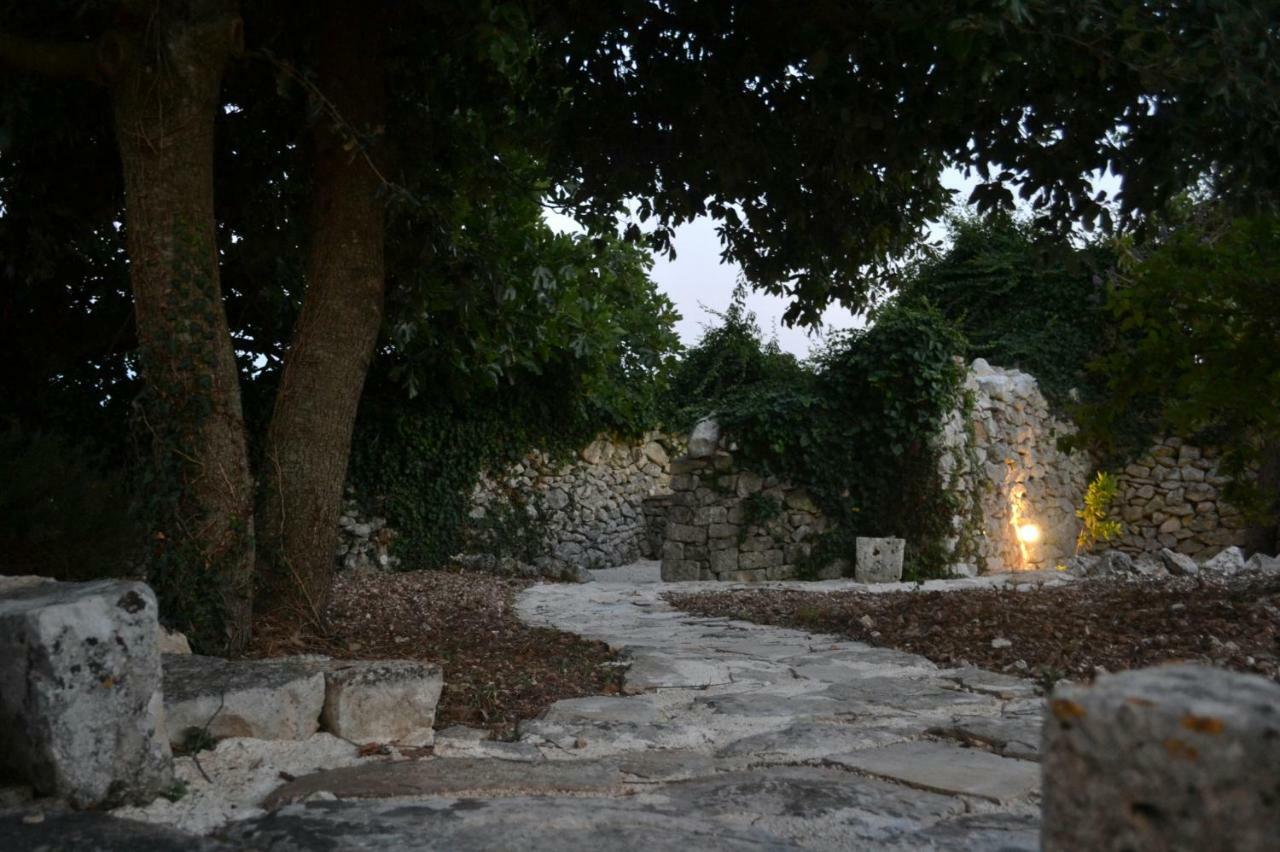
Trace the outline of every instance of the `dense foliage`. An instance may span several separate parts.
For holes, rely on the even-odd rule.
[[[892,305],[881,311],[874,326],[833,336],[806,370],[792,370],[748,384],[716,399],[716,413],[747,464],[805,486],[834,528],[816,544],[808,568],[839,558],[852,559],[856,536],[899,536],[907,539],[907,576],[938,576],[951,559],[943,540],[953,535],[952,518],[960,511],[941,479],[937,438],[946,414],[961,403],[962,370],[953,357],[964,346],[962,337],[940,313],[925,306]],[[727,317],[733,335],[708,333],[701,348],[731,339],[740,360],[744,338],[742,317]]]
[[[553,233],[536,217],[523,228],[496,234],[510,241],[509,251],[491,256],[490,263],[500,257],[504,274],[490,287],[456,297],[446,313],[426,325],[433,339],[416,336],[393,320],[388,345],[363,401],[354,447],[350,476],[367,508],[387,514],[399,534],[397,550],[406,568],[436,567],[461,550],[469,531],[468,499],[482,471],[510,465],[533,447],[559,454],[577,450],[601,430],[632,436],[655,425],[678,344],[673,328],[677,314],[648,277],[649,256],[632,245]],[[530,556],[530,547],[523,542],[512,555]],[[446,320],[456,316],[463,329]]]
[[[1072,406],[1071,390],[1088,397],[1093,389],[1086,365],[1101,354],[1112,336],[1109,315],[1105,309],[1106,281],[1114,257],[1102,244],[1080,248],[1036,230],[1032,224],[1003,215],[983,218],[956,215],[949,220],[950,246],[943,252],[922,261],[904,277],[896,297],[903,304],[932,305],[959,327],[968,343],[961,355],[968,360],[980,357],[997,366],[1024,370],[1035,376],[1048,401],[1061,412]]]
[[[1277,486],[1275,466],[1280,440],[1280,285],[1280,220],[1273,217],[1225,218],[1204,207],[1153,243],[1125,253],[1116,275],[1108,307],[1123,334],[1122,344],[1105,354],[1093,367],[1106,384],[1107,397],[1085,409],[1082,418],[1088,437],[1105,448],[1114,438],[1136,402],[1155,412],[1159,425],[1177,434],[1202,437],[1223,447],[1223,467],[1233,475],[1258,464],[1264,469],[1263,493],[1248,493],[1247,479],[1238,484],[1233,498],[1275,519]]]

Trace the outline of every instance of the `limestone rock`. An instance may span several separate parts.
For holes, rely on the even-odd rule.
[[[161,654],[191,654],[192,650],[186,635],[179,631],[166,628],[162,626],[159,633],[158,647]]]
[[[1222,574],[1231,575],[1243,570],[1245,566],[1245,560],[1242,552],[1239,547],[1232,546],[1223,550],[1203,564],[1201,570],[1213,574]]]
[[[721,436],[721,430],[718,422],[712,418],[706,418],[696,424],[689,438],[687,451],[690,458],[705,458],[714,455],[717,451]]]
[[[1166,547],[1160,551],[1160,556],[1170,574],[1177,576],[1194,576],[1198,574],[1200,569],[1195,560],[1184,554],[1178,553]]]
[[[240,737],[293,740],[304,739],[317,731],[325,699],[325,676],[314,662],[296,661],[229,660],[199,655],[166,655],[163,660],[165,724],[171,744],[182,744],[189,728],[205,729],[215,738]]]
[[[1269,556],[1260,553],[1256,553],[1246,562],[1245,566],[1246,570],[1255,571],[1262,571],[1272,573],[1280,573],[1280,557]]]
[[[1043,733],[1043,844],[1046,851],[1090,849],[1273,849],[1280,832],[1276,768],[1280,763],[1280,685],[1257,676],[1192,665],[1174,665],[1101,676],[1093,687],[1071,686],[1058,689],[1051,699]]]
[[[896,582],[901,581],[905,541],[899,538],[871,538],[857,537],[856,542],[855,578],[858,582],[869,583]]]
[[[394,742],[408,746],[426,746],[434,742],[433,722],[443,683],[440,666],[433,664],[397,660],[335,664],[324,673],[325,693],[321,722],[326,730],[352,742]]]
[[[88,583],[14,583],[0,598],[0,761],[8,771],[28,780],[38,792],[63,797],[79,808],[150,799],[172,785],[172,757],[162,726],[161,672],[156,601],[152,590],[142,583],[105,580]]]

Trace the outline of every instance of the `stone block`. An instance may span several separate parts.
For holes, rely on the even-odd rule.
[[[667,527],[666,536],[669,541],[697,544],[705,543],[707,539],[707,527],[674,523],[669,523]]]
[[[684,559],[684,546],[681,542],[667,541],[663,543],[661,557],[663,562],[670,561],[679,561]]]
[[[706,462],[701,459],[696,459],[685,456],[675,459],[670,463],[668,471],[673,478],[677,476],[692,474],[704,470],[708,466]]]
[[[166,655],[163,660],[165,724],[170,742],[176,745],[183,742],[189,728],[207,729],[214,738],[241,737],[282,740],[302,740],[317,732],[325,698],[325,678],[322,670],[314,661],[290,660],[232,660],[196,655]]]
[[[710,554],[710,570],[716,573],[725,573],[738,570],[739,566],[739,553],[735,550],[730,551],[721,551]]]
[[[695,581],[700,579],[700,563],[690,560],[663,560],[661,567],[661,579],[665,582],[674,582]]]
[[[781,566],[783,562],[783,554],[781,550],[772,550],[744,552],[739,555],[739,568],[743,570],[753,570]]]
[[[334,663],[325,672],[325,694],[321,720],[324,729],[347,740],[359,743],[397,743],[407,746],[430,746],[434,739],[433,724],[443,682],[439,665],[404,660]]]
[[[899,538],[871,538],[857,537],[856,545],[855,580],[865,583],[896,582],[901,581],[905,541]]]
[[[1189,849],[1270,850],[1280,836],[1280,712],[1280,685],[1259,677],[1192,665],[1174,665],[1101,676],[1093,687],[1067,686],[1054,692],[1043,728],[1042,753],[1044,783],[1042,840],[1045,851],[1091,849]]]
[[[762,569],[755,570],[741,570],[721,575],[722,580],[733,582],[762,582],[768,579],[766,570]]]
[[[173,784],[172,757],[164,732],[157,608],[154,593],[143,583],[106,580],[88,583],[9,583],[0,596],[0,756],[0,773],[24,778],[40,793],[61,797],[82,808],[150,800]]]
[[[1193,558],[1165,547],[1159,554],[1162,561],[1169,573],[1175,576],[1193,576],[1199,573],[1199,567]]]
[[[714,539],[730,539],[735,541],[739,533],[740,526],[736,524],[724,523],[716,523],[710,525],[708,529],[709,536]]]
[[[1245,566],[1245,559],[1243,553],[1239,547],[1232,546],[1223,550],[1203,564],[1202,570],[1209,573],[1224,574],[1231,575],[1243,570]]]

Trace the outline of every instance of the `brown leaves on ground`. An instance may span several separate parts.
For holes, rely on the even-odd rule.
[[[437,729],[458,723],[492,730],[497,738],[513,736],[518,720],[536,717],[558,699],[618,692],[622,670],[608,646],[563,632],[524,625],[513,612],[514,597],[528,582],[480,574],[422,571],[399,573],[343,573],[336,579],[332,600],[325,613],[326,631],[289,632],[271,623],[256,624],[253,657],[315,653],[343,659],[412,659],[439,663],[443,666],[444,688],[436,718]]]
[[[970,665],[1035,678],[1050,684],[1061,678],[1089,680],[1100,670],[1118,671],[1178,660],[1209,664],[1280,679],[1280,578],[1254,574],[1225,579],[1162,579],[1137,582],[1090,581],[1055,587],[974,589],[939,592],[910,591],[885,593],[845,592],[823,593],[769,589],[666,595],[671,605],[697,615],[724,617],[842,635],[852,639],[920,654],[944,666]]]

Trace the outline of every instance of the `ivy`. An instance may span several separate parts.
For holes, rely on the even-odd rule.
[[[873,327],[835,335],[811,363],[781,378],[766,375],[735,388],[724,387],[714,404],[722,425],[738,445],[740,458],[748,465],[805,487],[832,527],[814,543],[811,558],[801,569],[813,574],[820,562],[852,557],[857,536],[898,536],[907,540],[906,573],[910,578],[943,575],[952,556],[948,546],[955,506],[940,473],[939,431],[945,416],[961,402],[962,370],[953,355],[965,345],[962,337],[940,313],[928,306],[890,305],[881,310]]]

